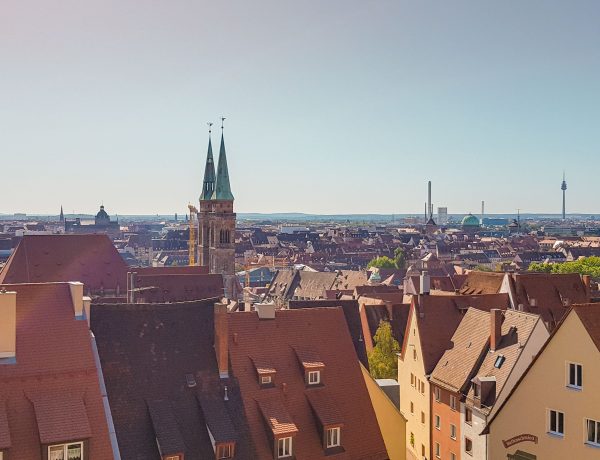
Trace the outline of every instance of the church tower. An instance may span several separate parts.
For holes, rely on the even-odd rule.
[[[211,141],[209,137],[209,143],[202,194],[200,198],[199,223],[200,229],[200,264],[208,267],[210,273],[224,275],[225,293],[227,297],[233,298],[235,294],[235,237],[236,215],[233,209],[234,198],[231,191],[222,123],[222,131],[217,168],[215,172]]]

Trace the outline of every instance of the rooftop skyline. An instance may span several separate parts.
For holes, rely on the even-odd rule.
[[[561,177],[566,169],[566,212],[597,214],[595,170],[600,143],[597,126],[600,121],[600,4],[592,1],[540,1],[487,4],[468,0],[442,4],[431,2],[286,1],[272,0],[211,3],[186,0],[141,5],[132,0],[29,2],[6,0],[0,16],[0,149],[3,161],[1,213],[57,214],[62,204],[66,212],[95,213],[102,201],[113,214],[185,214],[188,202],[196,203],[201,192],[208,140],[208,123],[225,116],[225,137],[232,190],[237,212],[301,212],[321,214],[374,213],[423,213],[428,180],[433,181],[433,207],[446,206],[451,214],[478,214],[483,199],[488,213],[537,212],[559,214],[562,206]],[[213,129],[213,143],[221,131]]]

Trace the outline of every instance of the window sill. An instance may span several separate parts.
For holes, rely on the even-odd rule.
[[[559,433],[551,432],[547,432],[547,435],[550,437],[560,439],[564,439],[564,432],[563,434]]]
[[[581,386],[567,385],[566,384],[566,388],[570,390],[581,392],[582,391],[582,387]]]
[[[589,447],[595,449],[600,449],[600,445],[599,443],[595,443],[587,441],[583,443]]]

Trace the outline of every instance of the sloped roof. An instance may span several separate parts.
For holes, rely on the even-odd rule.
[[[426,295],[412,297],[415,301],[410,313],[416,316],[416,322],[419,329],[425,372],[429,375],[434,369],[444,352],[452,346],[451,340],[452,336],[458,327],[467,309],[471,307],[486,311],[495,308],[506,309],[510,306],[508,294],[489,294],[469,296],[458,295],[446,296],[438,296]],[[403,347],[403,357],[406,347]]]
[[[460,293],[465,295],[482,294],[497,294],[500,290],[505,274],[501,273],[477,271],[470,271],[467,275],[465,280],[460,290]]]
[[[127,459],[161,460],[155,441],[156,434],[147,406],[147,401],[168,401],[185,447],[185,460],[201,460],[214,457],[214,452],[206,427],[207,421],[199,401],[205,398],[224,398],[224,389],[219,378],[214,348],[214,303],[217,298],[198,301],[166,304],[96,304],[92,306],[92,329],[96,337],[114,423],[122,458]],[[227,417],[232,421],[238,438],[236,444],[236,459],[256,459],[250,440],[236,379],[227,381],[229,402],[225,405]],[[192,374],[197,384],[191,389],[186,384],[186,374]]]
[[[486,354],[480,366],[476,371],[476,376],[480,378],[485,377],[493,377],[495,380],[495,395],[492,395],[491,401],[482,401],[482,411],[489,411],[495,402],[498,396],[503,389],[505,384],[533,331],[540,318],[538,315],[512,310],[506,310],[503,314],[504,319],[501,327],[502,337],[499,345],[497,349],[493,351],[489,350]],[[481,323],[480,328],[487,327],[490,331],[490,315],[488,314],[487,321]],[[474,396],[472,385],[467,394],[467,399],[473,401]],[[504,359],[500,367],[495,366],[496,361],[501,355]],[[487,405],[490,407],[483,407],[483,405]]]
[[[517,306],[522,304],[524,310],[540,315],[544,321],[553,328],[557,325],[568,310],[571,304],[580,304],[588,302],[587,292],[579,274],[556,274],[534,273],[518,273],[514,275]],[[535,299],[536,306],[531,305],[533,299]]]
[[[17,323],[16,338],[16,364],[0,366],[0,414],[4,407],[9,407],[6,417],[11,443],[11,457],[26,459],[40,458],[39,444],[40,440],[53,441],[75,440],[72,436],[92,436],[90,455],[94,458],[112,458],[112,451],[92,347],[91,337],[86,321],[76,320],[69,285],[65,283],[3,285],[7,290],[17,292],[16,319]],[[0,434],[0,441],[7,436]]]
[[[146,303],[157,303],[178,302],[198,300],[223,296],[224,291],[222,274],[160,274],[158,275],[138,275],[136,278],[136,287],[140,291],[136,293],[136,298],[141,298]]]
[[[465,386],[476,364],[489,340],[491,330],[490,326],[489,313],[470,307],[451,338],[452,347],[446,350],[431,374],[431,381],[457,392]]]
[[[128,268],[126,264],[107,236],[98,234],[82,235],[25,235],[22,239],[0,274],[0,283],[34,283],[80,281],[84,283],[86,291],[99,292],[102,288],[113,290],[119,286],[122,291],[126,291],[126,279]]]
[[[318,420],[307,398],[307,393],[318,389],[306,387],[302,368],[299,363],[295,348],[307,347],[317,354],[324,367],[321,388],[334,392],[340,416],[344,424],[341,441],[346,452],[339,458],[382,459],[388,458],[342,310],[338,308],[308,308],[276,311],[274,320],[260,320],[256,312],[244,312],[229,314],[229,350],[232,373],[238,380],[258,458],[271,458],[273,448],[268,439],[261,410],[257,401],[279,401],[279,407],[284,408],[298,432],[294,440],[294,449],[297,458],[316,459],[326,458],[322,444],[322,437],[318,431]],[[250,356],[263,356],[277,371],[272,388],[260,388]]]

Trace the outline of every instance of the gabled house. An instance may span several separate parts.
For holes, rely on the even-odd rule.
[[[398,365],[398,381],[400,385],[400,409],[407,419],[406,442],[408,454],[416,458],[431,458],[431,432],[430,428],[431,412],[431,391],[429,378],[445,351],[452,346],[452,336],[470,307],[488,311],[493,308],[505,309],[509,307],[508,294],[496,294],[472,296],[453,295],[449,296],[421,295],[413,296]]]
[[[117,440],[110,434],[111,414],[105,398],[103,381],[94,340],[88,326],[89,300],[83,296],[84,291],[82,283],[44,283],[40,284],[17,284],[0,286],[0,460],[74,460],[119,459]]]
[[[598,458],[600,450],[600,395],[597,383],[600,379],[600,304],[584,304],[571,307],[562,321],[491,418],[486,430],[489,434],[489,459],[494,460],[514,459],[518,460],[565,459],[591,460]]]

